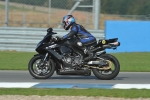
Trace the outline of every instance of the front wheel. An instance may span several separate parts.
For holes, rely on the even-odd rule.
[[[43,61],[43,56],[37,55],[39,56],[35,56],[29,61],[28,68],[29,72],[34,78],[39,79],[46,79],[50,77],[54,74],[55,69],[53,61],[50,59],[47,60],[43,63],[42,59]]]
[[[112,56],[114,55],[107,54],[104,54],[100,55],[100,58],[105,59],[108,63],[108,65],[104,67],[108,68],[107,67],[109,68],[106,70],[92,69],[94,75],[99,79],[106,80],[110,80],[114,78],[118,75],[120,70],[120,66],[119,62],[116,57]]]

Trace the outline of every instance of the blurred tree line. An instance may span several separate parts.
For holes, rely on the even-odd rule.
[[[150,12],[150,0],[101,0],[101,13],[108,14],[115,14],[132,15],[148,15]],[[51,0],[51,4],[53,8],[70,9],[71,9],[73,5],[74,5],[77,0]],[[49,0],[10,0],[11,2],[15,2],[27,4],[34,5],[43,6],[47,6],[48,8]],[[82,0],[85,2],[81,2],[81,5],[91,5],[93,1],[94,0]],[[79,10],[92,11],[92,8],[76,8]]]
[[[119,14],[134,15],[148,15],[150,12],[150,0],[101,0],[101,13],[110,14]]]
[[[9,0],[10,2],[14,2],[19,3],[33,5],[37,5],[41,6],[45,3],[49,1],[47,0]]]

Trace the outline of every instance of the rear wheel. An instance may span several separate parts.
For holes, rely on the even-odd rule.
[[[116,57],[112,56],[114,55],[107,54],[103,54],[99,57],[104,59],[105,59],[105,60],[108,64],[105,66],[101,66],[101,68],[106,68],[104,70],[96,69],[97,68],[93,69],[92,70],[94,75],[99,79],[106,80],[110,80],[114,78],[118,75],[120,70],[120,66],[119,62]],[[97,65],[96,67],[98,67]]]
[[[34,56],[30,61],[28,65],[28,69],[30,74],[35,78],[40,79],[46,79],[50,77],[54,74],[55,69],[54,65],[53,60],[50,59],[46,60],[43,64],[42,58],[43,60],[43,56]]]

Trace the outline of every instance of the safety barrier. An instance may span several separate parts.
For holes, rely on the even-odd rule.
[[[48,29],[44,28],[32,28],[20,27],[22,28],[18,27],[0,27],[0,49],[1,51],[6,50],[15,51],[19,51],[34,52],[35,50],[35,48],[37,44],[44,36],[45,35],[47,34],[46,30]],[[90,32],[95,36],[97,40],[102,39],[104,39],[105,35],[104,37],[104,31],[102,30],[89,30],[89,32]],[[63,36],[63,35],[68,33],[70,31],[66,31],[62,29],[53,29],[53,31],[57,33],[55,36],[57,35],[58,36]]]

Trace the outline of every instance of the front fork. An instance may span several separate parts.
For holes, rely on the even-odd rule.
[[[47,61],[48,53],[45,54],[45,55],[41,60],[37,66],[38,66],[37,69],[39,73],[46,73],[48,69],[46,62]]]
[[[44,59],[41,59],[40,67],[41,65],[42,67],[45,63],[48,56],[48,53],[46,53],[44,57],[42,58]]]
[[[43,62],[45,62],[48,56],[48,53],[46,53],[45,58],[44,56]]]

